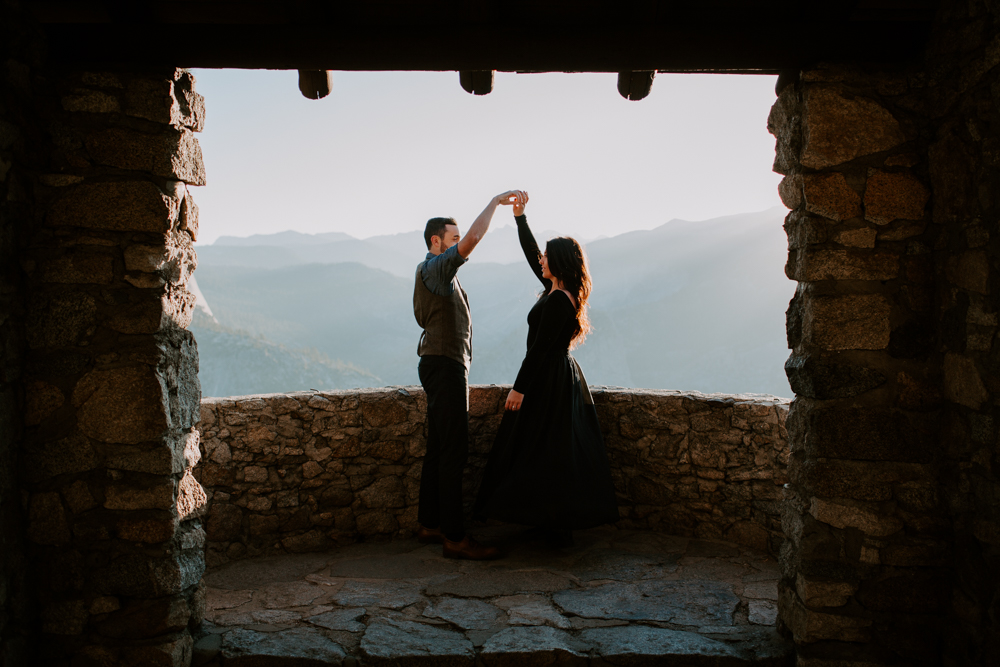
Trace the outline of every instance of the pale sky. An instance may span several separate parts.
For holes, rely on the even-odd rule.
[[[534,226],[588,238],[656,227],[674,218],[698,220],[780,206],[776,190],[780,176],[771,172],[775,141],[766,131],[767,114],[774,100],[774,76],[657,75],[648,98],[629,102],[618,95],[615,74],[497,74],[493,92],[479,98],[460,88],[458,72],[334,72],[332,94],[321,100],[308,100],[299,93],[295,71],[195,70],[198,91],[206,97],[207,127],[199,137],[207,170],[208,186],[191,190],[200,209],[200,243],[211,243],[221,235],[244,236],[290,230],[308,233],[342,231],[359,238],[421,229],[429,217],[453,216],[464,231],[492,196],[513,188],[530,192],[528,212]],[[500,210],[494,224],[509,224],[509,209]]]

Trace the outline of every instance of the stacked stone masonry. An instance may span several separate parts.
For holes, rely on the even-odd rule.
[[[798,642],[800,665],[931,664],[980,665],[1000,663],[1000,487],[997,422],[1000,399],[1000,347],[997,343],[1000,279],[997,262],[1000,255],[1000,91],[998,9],[985,3],[945,3],[939,15],[928,53],[936,67],[893,70],[825,65],[803,72],[781,92],[768,122],[777,142],[774,170],[785,175],[778,191],[790,211],[785,224],[790,244],[786,275],[800,283],[787,313],[788,344],[792,351],[785,368],[796,396],[788,418],[791,481],[785,505],[781,621]]]
[[[22,277],[18,269],[18,249],[21,232],[28,226],[32,212],[31,202],[25,192],[25,185],[30,183],[31,154],[22,138],[32,130],[30,105],[17,97],[32,62],[30,56],[38,41],[29,33],[16,34],[26,21],[24,15],[5,4],[0,6],[0,62],[14,64],[0,70],[0,666],[29,664],[32,608],[25,538],[25,522],[17,472],[17,461],[23,439],[21,383],[24,371],[24,334],[19,322],[23,321],[25,306]]]
[[[202,461],[194,473],[211,499],[206,523],[209,567],[240,558],[280,552],[315,551],[360,539],[408,537],[416,526],[419,479],[425,446],[426,398],[419,386],[323,393],[311,392],[203,399],[200,425]],[[784,428],[788,401],[766,397],[711,395],[662,391],[593,388],[620,504],[620,527],[659,530],[678,535],[725,539],[775,553],[781,543],[780,504],[788,453]],[[468,510],[499,425],[508,386],[473,386],[470,391],[470,460],[464,484]]]
[[[203,605],[204,535],[200,519],[206,495],[190,473],[199,456],[196,430],[200,399],[195,342],[188,330],[194,298],[185,286],[196,264],[197,210],[187,186],[205,185],[204,167],[195,134],[203,128],[204,106],[189,72],[171,69],[153,72],[76,72],[39,76],[30,61],[13,58],[4,63],[5,91],[14,89],[33,104],[0,108],[0,181],[5,209],[0,249],[6,259],[17,246],[16,262],[0,261],[5,295],[8,281],[20,280],[24,300],[10,306],[4,302],[0,331],[12,355],[20,344],[24,361],[21,370],[6,364],[0,382],[0,415],[4,447],[20,438],[20,452],[2,451],[2,474],[18,470],[17,513],[28,526],[19,530],[7,508],[11,492],[6,480],[0,482],[0,507],[5,545],[26,534],[26,573],[4,562],[5,581],[0,582],[0,604],[27,630],[41,633],[26,650],[34,653],[32,664],[187,665],[192,643],[189,628],[200,623]],[[29,664],[13,643],[4,650],[4,664]],[[6,411],[13,404],[23,420],[23,438],[7,422]],[[31,605],[9,600],[30,580]],[[18,162],[18,151],[31,141],[35,144],[29,161]],[[16,559],[19,550],[2,548],[0,559]],[[14,308],[14,329],[6,318]]]

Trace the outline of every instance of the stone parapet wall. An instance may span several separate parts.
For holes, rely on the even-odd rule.
[[[419,386],[334,392],[311,392],[203,399],[200,425],[202,462],[193,472],[211,499],[206,524],[209,566],[277,551],[310,551],[364,538],[408,537],[416,526],[419,479],[425,446],[426,398]],[[776,398],[594,388],[594,395],[618,492],[622,527],[661,530],[684,536],[719,537],[762,549],[778,550],[781,540],[779,509],[788,453],[784,424],[788,401]],[[466,505],[470,506],[503,413],[503,401],[510,387],[490,385],[470,388],[470,458],[464,482]]]

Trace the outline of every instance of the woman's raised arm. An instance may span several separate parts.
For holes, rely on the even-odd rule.
[[[528,196],[526,192],[520,191],[514,203],[514,213],[518,231],[518,236],[521,247],[529,266],[546,291],[551,290],[551,282],[543,277],[540,262],[541,254],[537,243],[528,225],[524,211]]]

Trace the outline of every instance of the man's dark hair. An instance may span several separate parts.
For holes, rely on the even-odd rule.
[[[438,236],[443,239],[445,228],[448,225],[458,225],[454,218],[437,217],[431,219],[426,223],[424,235],[425,240],[428,250],[430,249],[432,244],[431,240],[432,236]]]

